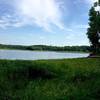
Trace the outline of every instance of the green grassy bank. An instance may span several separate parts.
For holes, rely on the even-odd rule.
[[[5,60],[0,60],[0,100],[100,100],[100,58],[83,58],[81,59],[76,59],[56,60],[51,60],[31,61],[21,61],[15,60],[17,61]]]

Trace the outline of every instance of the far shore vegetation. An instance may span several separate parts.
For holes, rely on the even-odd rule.
[[[14,50],[12,49],[17,50],[29,50],[34,51],[32,50],[43,51],[61,51],[64,52],[62,51],[75,52],[89,52],[91,48],[88,46],[55,46],[41,45],[34,45],[30,46],[16,45],[8,45],[0,44],[0,49],[10,49]]]

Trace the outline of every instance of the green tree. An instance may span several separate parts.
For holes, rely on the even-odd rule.
[[[87,33],[89,39],[91,44],[91,50],[93,54],[97,54],[100,53],[100,11],[96,11],[95,8],[95,7],[98,8],[100,7],[100,0],[97,1],[99,2],[94,3],[94,4],[93,8],[92,6],[89,12],[89,27]]]

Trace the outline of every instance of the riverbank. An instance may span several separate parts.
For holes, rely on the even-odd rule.
[[[93,58],[95,59],[89,58],[79,58],[77,59],[73,59],[53,60],[42,60],[34,61],[6,60],[0,60],[0,100],[16,100],[14,99],[21,100],[99,100],[100,96],[100,58]]]

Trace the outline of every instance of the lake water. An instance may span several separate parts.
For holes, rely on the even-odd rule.
[[[9,59],[16,60],[14,59],[25,60],[32,60],[47,59],[57,59],[72,58],[79,58],[86,57],[90,54],[86,53],[76,53],[62,52],[58,52],[44,51],[32,51],[18,50],[0,50],[0,59]]]

